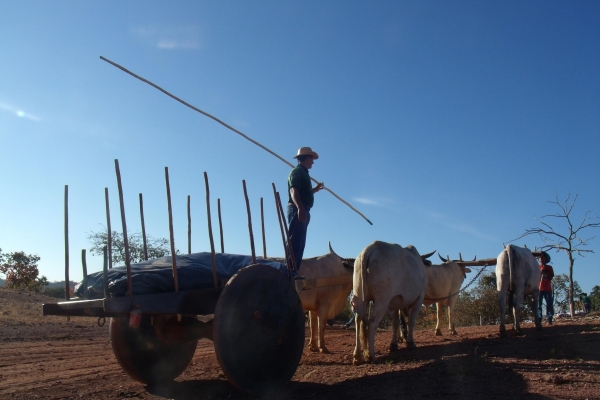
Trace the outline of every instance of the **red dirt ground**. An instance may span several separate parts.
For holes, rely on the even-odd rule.
[[[326,342],[331,354],[311,353],[306,345],[301,362],[292,380],[278,394],[268,397],[279,399],[395,399],[399,398],[492,399],[600,399],[600,312],[585,316],[560,320],[538,332],[529,324],[524,324],[524,336],[517,337],[509,331],[509,338],[499,339],[497,326],[458,328],[459,336],[434,337],[432,331],[418,331],[415,335],[417,350],[402,349],[388,356],[387,349],[391,336],[390,331],[379,331],[376,338],[377,363],[358,366],[352,366],[355,332],[335,325],[326,331]],[[211,342],[205,339],[199,342],[192,364],[173,384],[157,388],[147,387],[130,379],[120,368],[112,352],[108,336],[108,324],[99,328],[96,318],[74,317],[68,323],[64,317],[41,317],[41,303],[54,301],[37,294],[0,289],[0,399],[92,399],[121,398],[148,399],[246,399],[251,397],[237,391],[228,383],[219,366]]]

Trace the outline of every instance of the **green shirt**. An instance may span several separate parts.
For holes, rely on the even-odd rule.
[[[291,196],[291,188],[293,187],[300,190],[300,198],[303,203],[305,207],[312,208],[314,201],[314,195],[312,191],[312,186],[311,181],[309,175],[308,169],[302,165],[299,164],[292,170],[288,178],[288,189],[289,203],[293,203]]]

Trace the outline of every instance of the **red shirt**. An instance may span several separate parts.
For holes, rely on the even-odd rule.
[[[551,281],[554,276],[554,274],[552,266],[548,265],[540,265],[540,271],[542,276],[541,279],[539,286],[540,291],[549,292],[553,291],[552,290]]]

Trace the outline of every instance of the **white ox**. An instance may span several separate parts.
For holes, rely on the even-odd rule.
[[[415,348],[413,334],[415,322],[423,300],[427,283],[427,273],[421,257],[416,248],[410,245],[404,248],[397,244],[392,244],[379,241],[375,241],[364,249],[357,257],[355,263],[353,282],[353,295],[352,302],[356,311],[356,345],[353,358],[353,364],[357,365],[366,361],[375,361],[374,341],[376,330],[387,311],[392,318],[392,341],[390,345],[391,350],[397,349],[399,321],[398,310],[404,311],[408,316],[407,348]],[[370,300],[375,304],[367,322],[367,310]],[[367,341],[367,330],[369,336]]]
[[[519,320],[521,308],[521,304],[527,294],[533,294],[533,306],[536,329],[541,330],[541,323],[536,311],[538,302],[539,294],[540,270],[533,253],[529,249],[511,245],[507,245],[497,258],[496,273],[498,296],[500,311],[500,337],[506,337],[505,317],[507,292],[509,296],[509,308],[513,308],[514,323],[513,326],[518,336],[522,334]],[[514,308],[510,306],[514,301]]]
[[[352,288],[352,279],[354,260],[341,258],[335,253],[329,244],[330,253],[322,256],[302,259],[299,273],[306,279],[295,281],[303,309],[309,312],[310,329],[311,333],[309,344],[309,349],[316,352],[329,353],[325,345],[324,336],[327,321],[340,313],[346,306],[349,294]],[[321,284],[327,284],[327,278],[335,278],[331,281],[346,281],[342,284],[331,284],[327,286],[317,287]]]

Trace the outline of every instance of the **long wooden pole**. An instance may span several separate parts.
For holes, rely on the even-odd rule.
[[[188,230],[188,254],[191,254],[191,198],[189,194],[187,197],[187,210]]]
[[[265,233],[264,216],[263,199],[261,196],[260,201],[261,221],[262,240],[263,246],[263,258],[267,259],[266,240]]]
[[[174,291],[178,292],[179,287],[178,282],[178,276],[176,262],[176,255],[174,239],[173,224],[172,211],[170,189],[168,170],[168,167],[165,167],[165,174],[166,186],[168,209],[169,225],[170,241],[171,251],[172,267],[172,271],[174,282]]]
[[[289,166],[295,168],[292,164],[266,147],[252,139],[243,133],[210,114],[190,104],[175,96],[153,83],[147,80],[119,65],[101,56],[100,59],[120,69],[130,75],[146,83],[186,106],[210,118],[236,133],[258,146],[279,159]],[[364,215],[350,204],[335,193],[330,189],[324,186],[324,189],[331,193],[335,197],[346,205],[358,214],[370,224],[374,224]],[[318,184],[322,183],[311,176],[311,180]]]
[[[108,256],[107,246],[104,246],[103,251],[104,258],[103,261],[103,287],[104,297],[107,298],[109,297],[108,286]]]
[[[224,239],[222,222],[221,213],[221,207],[220,198],[217,199],[218,211],[218,217],[219,225],[220,237],[221,249],[221,253],[224,253]]]
[[[290,236],[287,224],[285,220],[285,214],[283,210],[279,192],[276,192],[276,202],[278,207],[280,211],[283,222],[284,231],[286,236],[289,254],[291,261],[293,271],[297,271],[297,263],[295,259],[295,255],[294,255],[290,240]]]
[[[69,252],[68,217],[68,185],[65,185],[64,198],[64,226],[65,248],[65,300],[68,301],[70,300],[70,293],[69,270]]]
[[[119,167],[118,159],[115,159],[115,164],[119,196],[121,216],[122,225],[123,233],[123,237],[125,252],[125,259],[127,278],[128,294],[133,297],[130,260],[126,221],[122,187],[120,170]]]
[[[205,185],[206,191],[206,200],[207,208],[208,228],[209,238],[211,249],[212,270],[213,278],[213,283],[215,288],[218,288],[218,285],[216,269],[216,259],[212,229],[210,209],[210,193],[208,179],[207,174],[208,173],[204,172]]]
[[[249,201],[247,193],[245,180],[242,181],[243,185],[244,195],[245,199],[248,218],[248,225],[250,240],[251,249],[252,263],[256,265],[256,258],[253,233],[252,224],[252,222],[250,208]]]
[[[87,275],[87,268],[86,253],[86,249],[82,249],[81,255],[82,259],[83,281],[82,279],[83,291],[83,295],[85,300],[89,299],[88,298],[88,294]]]
[[[139,193],[140,212],[141,224],[142,231],[143,247],[144,260],[148,260],[148,254],[147,241],[145,227],[144,213],[143,204],[143,197],[142,193]]]
[[[284,257],[286,261],[286,269],[287,267],[289,277],[291,278],[292,270],[296,270],[295,269],[292,264],[293,256],[290,256],[291,251],[286,244],[286,236],[284,232],[284,225],[287,233],[287,227],[284,215],[279,203],[279,197],[274,183],[272,183],[275,204],[279,222],[282,240],[284,251]]]
[[[112,270],[112,232],[110,214],[109,199],[108,188],[105,188],[105,199],[106,207],[107,229],[107,241],[108,263],[108,268]]]

